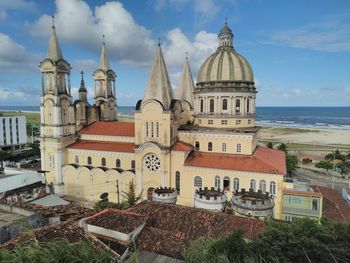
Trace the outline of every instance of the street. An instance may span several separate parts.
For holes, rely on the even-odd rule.
[[[327,177],[329,176],[316,175],[310,171],[308,170],[304,170],[301,174],[300,169],[296,169],[298,170],[292,172],[292,176],[297,179],[301,181],[305,181],[309,183],[311,185],[317,185],[332,188],[332,176]],[[349,187],[349,186],[348,182],[340,182],[341,179],[337,178],[335,178],[334,187],[337,191],[341,192],[341,189]]]

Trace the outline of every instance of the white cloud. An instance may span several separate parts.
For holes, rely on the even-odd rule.
[[[15,102],[19,100],[22,101],[26,101],[32,97],[32,94],[27,93],[24,91],[19,90],[15,90],[8,88],[0,88],[0,100],[2,103],[6,103],[10,101],[11,101]]]
[[[123,64],[143,65],[147,64],[151,61],[155,46],[155,42],[151,37],[151,32],[144,27],[137,24],[130,13],[124,8],[122,3],[118,2],[108,2],[100,6],[96,6],[92,11],[86,2],[79,0],[57,0],[55,17],[56,31],[60,40],[77,44],[79,46],[91,49],[96,52],[100,51],[102,36],[105,33],[108,52],[110,57]],[[43,15],[33,24],[28,25],[30,33],[34,36],[48,37],[50,33],[51,19],[50,15]]]
[[[179,11],[183,9],[189,1],[190,0],[155,0],[153,6],[154,4],[154,8],[156,11],[160,11],[163,9],[168,5],[169,5]]]
[[[98,66],[98,64],[95,60],[89,59],[83,59],[81,60],[76,60],[72,62],[73,68],[79,71],[79,72],[83,70],[85,73],[90,72],[92,72],[96,70]]]
[[[327,17],[322,21],[293,29],[290,29],[272,32],[266,34],[268,38],[262,42],[269,44],[280,46],[287,46],[297,48],[301,48],[312,49],[322,51],[331,51],[335,52],[348,51],[350,50],[350,13],[346,13]]]
[[[346,96],[349,97],[350,97],[350,86],[348,87],[347,87],[344,89],[345,91]]]
[[[0,21],[3,20],[5,20],[7,18],[7,14],[5,10],[0,10]]]
[[[301,96],[302,94],[302,90],[299,88],[296,88],[292,89],[293,94],[296,96]]]
[[[218,3],[217,3],[213,0],[195,0],[194,4],[194,8],[195,12],[199,15],[199,19],[203,20],[206,19],[215,17],[217,15],[221,8]]]
[[[39,63],[40,59],[38,55],[29,52],[21,45],[16,42],[7,35],[0,32],[0,68],[3,72],[7,71],[8,72],[22,70],[37,70],[37,66]]]

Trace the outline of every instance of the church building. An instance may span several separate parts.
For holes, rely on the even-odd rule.
[[[94,203],[99,200],[102,193],[109,193],[109,201],[116,202],[123,199],[123,192],[127,192],[130,182],[134,182],[138,193],[142,193],[143,199],[147,198],[184,205],[211,209],[221,202],[233,199],[236,193],[256,193],[270,198],[269,207],[273,207],[273,217],[280,218],[283,179],[286,174],[285,156],[283,152],[262,147],[257,144],[257,133],[259,128],[255,126],[256,110],[256,91],[252,69],[247,60],[233,48],[233,34],[226,22],[218,35],[218,49],[204,61],[199,70],[196,86],[193,81],[187,56],[175,95],[173,91],[160,44],[156,49],[153,64],[143,97],[137,102],[133,121],[127,122],[118,121],[117,113],[116,82],[116,74],[110,67],[107,51],[106,42],[102,43],[100,63],[93,75],[94,83],[94,100],[92,106],[87,99],[87,92],[82,74],[78,100],[73,101],[70,82],[71,66],[64,58],[53,25],[47,57],[40,63],[41,79],[41,150],[42,170],[46,170],[46,181],[53,184],[56,193],[77,198],[83,202]]]

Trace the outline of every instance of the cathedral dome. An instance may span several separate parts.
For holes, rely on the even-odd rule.
[[[247,60],[234,49],[232,44],[233,36],[231,29],[228,26],[226,22],[218,35],[219,41],[219,46],[215,53],[214,53],[207,58],[201,66],[198,74],[197,83],[220,82],[246,82],[253,83],[254,81],[253,72],[250,65]]]

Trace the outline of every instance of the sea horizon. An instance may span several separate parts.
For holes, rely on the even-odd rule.
[[[257,115],[256,120],[256,125],[261,126],[277,127],[296,128],[316,129],[337,130],[350,130],[350,106],[256,106]],[[5,111],[40,112],[40,106],[0,106],[0,111]],[[117,106],[118,117],[129,118],[133,117],[135,106]]]

